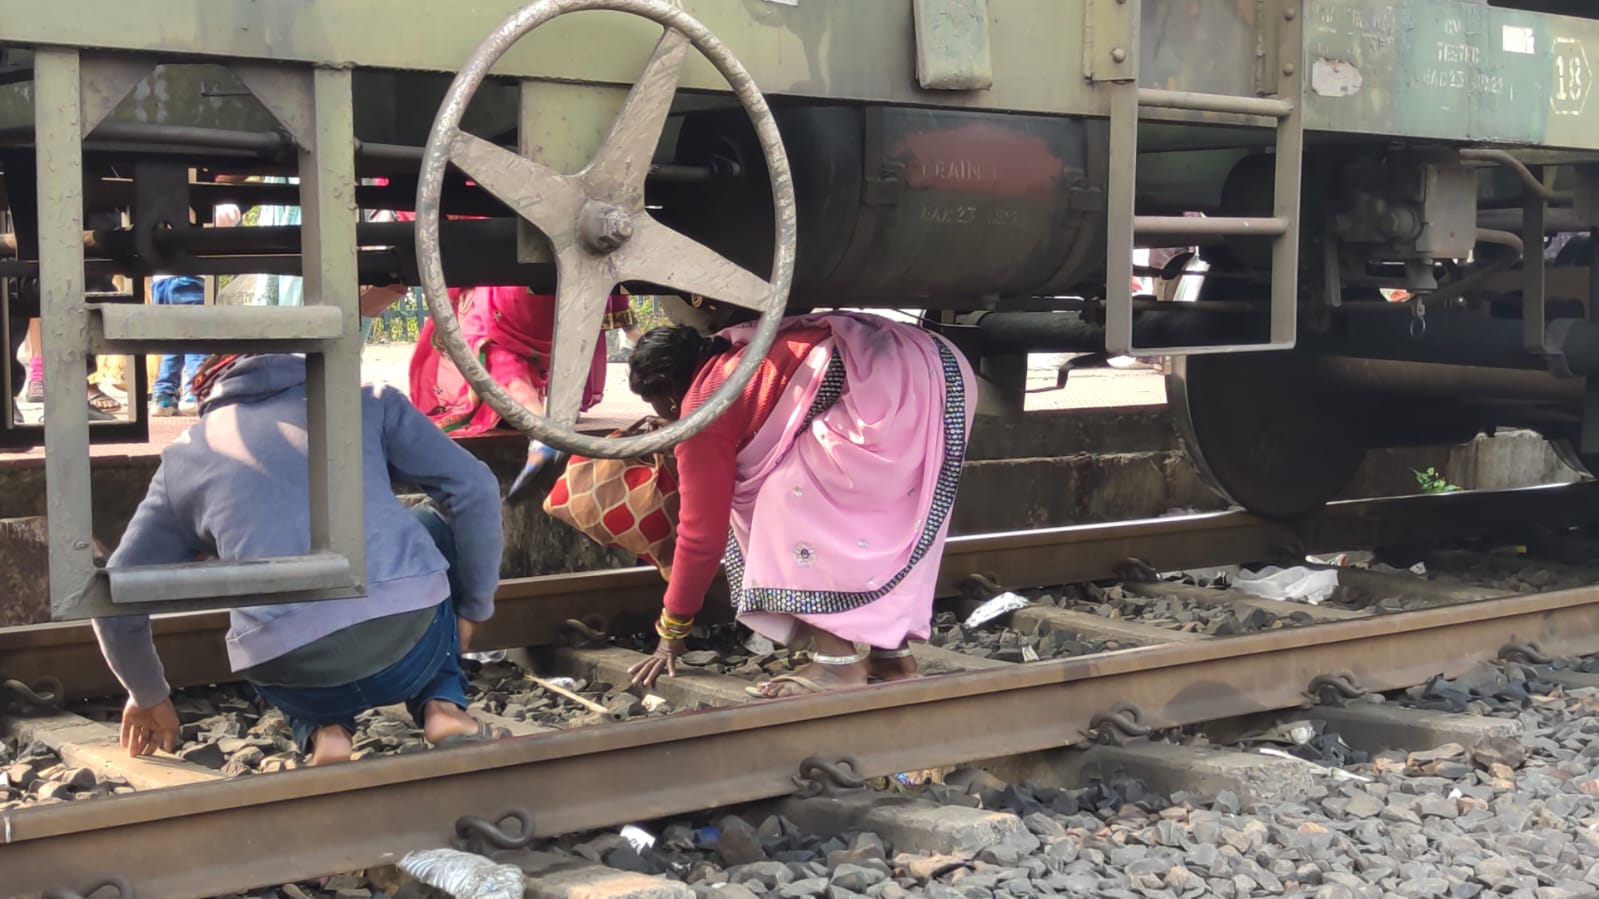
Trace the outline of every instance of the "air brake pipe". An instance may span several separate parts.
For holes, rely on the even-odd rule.
[[[1305,361],[1308,370],[1327,382],[1351,389],[1387,395],[1468,397],[1473,400],[1566,402],[1579,398],[1583,388],[1582,381],[1552,377],[1544,370],[1493,368],[1476,365],[1365,358],[1315,353],[1308,355]]]
[[[1549,203],[1571,204],[1574,200],[1574,195],[1568,191],[1556,191],[1546,185],[1532,173],[1528,166],[1507,151],[1497,149],[1477,148],[1459,150],[1459,156],[1463,161],[1491,163],[1511,169],[1521,180],[1525,189]]]
[[[103,123],[90,132],[85,147],[94,150],[96,145],[123,144],[163,147],[179,150],[204,149],[244,152],[274,158],[293,153],[297,147],[292,137],[280,131],[254,131],[113,121]],[[657,180],[698,183],[723,175],[737,177],[737,166],[724,163],[719,166],[705,165],[651,164],[650,178]],[[370,142],[357,139],[353,141],[356,158],[361,159],[420,164],[424,147]],[[0,128],[0,146],[27,146],[34,140],[34,126],[26,125]]]
[[[1200,304],[1149,303],[1164,309],[1135,310],[1134,331],[1136,343],[1158,353],[1158,347],[1205,343],[1265,341],[1269,323],[1259,303],[1218,303]],[[989,353],[1068,352],[1098,353],[1105,351],[1105,331],[1102,323],[1091,321],[1074,312],[989,312],[978,315],[972,325],[976,329],[980,348]],[[1203,304],[1204,310],[1192,308]]]
[[[301,248],[301,228],[297,226],[261,226],[257,227],[156,229],[151,236],[161,250],[186,252],[193,255],[298,254]],[[512,219],[442,222],[441,226],[451,237],[466,241],[513,241],[516,224]],[[414,238],[414,224],[409,222],[358,223],[356,227],[358,246],[409,246]],[[128,229],[102,229],[83,232],[85,249],[98,255],[130,259],[136,254],[133,231]],[[16,237],[11,232],[0,235],[0,258],[16,257]]]
[[[1470,274],[1447,284],[1423,297],[1429,308],[1450,302],[1481,286],[1498,274],[1508,269],[1521,260],[1524,254],[1524,244],[1519,236],[1508,231],[1478,228],[1476,232],[1476,242],[1498,245],[1507,248],[1510,252],[1501,254],[1489,262],[1481,264]]]
[[[1477,217],[1477,227],[1520,232],[1523,228],[1524,217],[1519,202],[1515,208],[1479,210]],[[1545,234],[1586,231],[1590,228],[1589,223],[1578,215],[1573,208],[1553,208],[1547,211],[1545,226]]]

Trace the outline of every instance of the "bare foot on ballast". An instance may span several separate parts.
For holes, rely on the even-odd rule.
[[[423,711],[423,737],[430,744],[437,745],[451,739],[478,735],[482,727],[479,721],[453,703],[446,700],[434,699],[425,704]]]
[[[320,766],[350,761],[354,752],[352,735],[339,724],[322,726],[313,735],[310,742],[311,750],[308,766]]]
[[[826,664],[814,661],[803,666],[790,673],[780,675],[749,688],[751,694],[764,698],[776,698],[828,691],[866,685],[868,681],[867,665],[863,658],[858,657],[850,664]]]
[[[897,650],[872,650],[868,660],[868,674],[871,679],[882,681],[894,681],[914,678],[919,675],[917,661],[906,645]]]

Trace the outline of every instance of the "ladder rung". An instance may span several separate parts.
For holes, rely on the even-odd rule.
[[[1134,221],[1134,232],[1140,234],[1151,234],[1193,236],[1280,236],[1288,233],[1287,219],[1274,217],[1207,217],[1203,218],[1175,216],[1135,216]]]
[[[356,582],[347,559],[340,554],[323,553],[253,561],[231,562],[209,562],[107,569],[112,603],[133,604],[218,597],[236,597],[290,594],[349,588]]]
[[[1206,93],[1140,88],[1137,92],[1138,104],[1143,107],[1268,117],[1281,119],[1290,116],[1294,110],[1293,102],[1278,99],[1247,97]]]
[[[302,307],[99,304],[90,304],[91,312],[97,312],[103,337],[109,341],[137,341],[176,344],[197,342],[246,341],[289,341],[334,340],[343,336],[342,310],[329,306],[306,306]]]

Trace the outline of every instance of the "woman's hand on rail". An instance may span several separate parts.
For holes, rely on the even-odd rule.
[[[650,687],[664,671],[669,677],[675,677],[677,659],[687,651],[686,643],[681,640],[671,640],[662,638],[659,642],[655,652],[646,659],[635,664],[628,669],[628,674],[632,677],[631,686]]]

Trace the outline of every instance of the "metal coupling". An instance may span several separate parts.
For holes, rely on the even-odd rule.
[[[61,711],[64,694],[64,686],[61,680],[53,676],[41,676],[31,686],[15,679],[5,678],[0,674],[0,712],[11,714],[22,714],[27,712],[46,713]]]
[[[994,576],[982,573],[973,573],[961,578],[957,583],[957,588],[965,598],[977,600],[986,600],[1008,591]]]
[[[799,765],[799,773],[792,778],[797,788],[794,795],[798,798],[814,798],[820,796],[832,798],[856,791],[864,790],[868,784],[860,774],[860,763],[852,756],[838,756],[832,762],[818,756],[805,758]]]
[[[1427,333],[1426,313],[1427,307],[1425,296],[1419,295],[1410,301],[1411,319],[1409,325],[1409,334],[1412,339],[1421,340]]]
[[[1134,557],[1129,557],[1116,564],[1113,568],[1117,578],[1125,582],[1136,583],[1157,583],[1160,579],[1160,573],[1148,562],[1142,559]]]
[[[1351,700],[1362,698],[1369,695],[1368,691],[1357,683],[1352,673],[1346,671],[1316,676],[1311,681],[1307,693],[1317,704],[1337,707],[1342,706]]]
[[[531,844],[535,836],[533,818],[531,812],[521,808],[512,808],[493,820],[474,815],[461,816],[455,823],[454,843],[457,848],[480,855],[487,855],[490,850],[515,850],[525,848]],[[518,833],[511,833],[504,829],[504,825],[513,818],[520,825]]]
[[[1090,741],[1106,745],[1124,746],[1130,740],[1148,737],[1153,731],[1152,727],[1142,723],[1142,713],[1135,704],[1124,702],[1094,716],[1090,722],[1090,728],[1086,735]]]
[[[1499,658],[1506,661],[1517,662],[1530,665],[1546,665],[1552,663],[1555,659],[1540,651],[1533,642],[1510,643],[1499,650]]]
[[[558,635],[567,646],[576,649],[605,647],[611,642],[607,631],[607,623],[603,616],[596,614],[591,614],[582,619],[567,619],[558,626]]]

